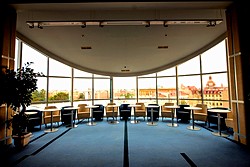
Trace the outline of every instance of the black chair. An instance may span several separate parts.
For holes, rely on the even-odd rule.
[[[25,112],[28,117],[28,123],[27,128],[30,130],[34,129],[35,126],[39,126],[40,131],[41,130],[42,120],[43,119],[42,115],[42,111],[41,111],[37,109],[27,109]],[[32,114],[28,114],[30,113],[32,112]],[[34,115],[33,113],[34,111]]]
[[[129,104],[121,104],[119,107],[120,116],[120,120],[128,120],[126,119],[131,118],[131,107],[129,107]]]
[[[208,127],[210,127],[210,123],[215,124],[217,127],[218,125],[218,117],[216,112],[211,112],[207,111],[207,117]],[[220,117],[221,129],[226,129],[226,125],[225,120],[227,117],[227,113],[220,113]],[[214,107],[212,108],[208,108],[208,110],[211,109],[219,109],[226,110],[230,110],[229,108],[223,107]]]
[[[158,121],[159,117],[160,106],[157,104],[148,104],[147,111],[147,120],[150,121],[151,121],[151,110],[152,108],[148,106],[157,106],[157,108],[154,107],[153,110],[153,121]]]
[[[189,107],[191,105],[181,104],[178,106],[181,107],[176,109],[176,114],[177,122],[189,123],[190,119],[190,112],[192,112],[188,109],[183,108],[185,107]]]
[[[65,106],[61,108],[61,121],[64,125],[68,125],[71,124],[72,114],[71,115],[72,110],[73,110],[73,120],[75,123],[76,115],[76,109],[75,109],[69,110],[65,110],[65,108],[69,108],[74,106]]]
[[[95,120],[96,121],[102,121],[104,116],[104,106],[101,104],[96,104],[94,105],[99,107],[97,108],[93,108],[93,117]]]

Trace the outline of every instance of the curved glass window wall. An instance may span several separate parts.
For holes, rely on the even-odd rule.
[[[43,72],[45,77],[38,77],[38,90],[33,95],[33,101],[31,106],[43,107],[47,105],[55,105],[59,107],[70,105],[76,106],[80,103],[93,104],[101,104],[105,105],[112,100],[117,104],[126,103],[132,104],[138,102],[144,102],[145,104],[154,103],[161,105],[167,102],[173,102],[177,104],[189,104],[193,106],[198,103],[202,103],[206,104],[210,107],[220,106],[229,107],[228,77],[227,70],[226,39],[222,41],[212,48],[186,62],[160,72],[142,76],[126,77],[115,77],[96,75],[75,69],[57,61],[39,52],[17,39],[20,47],[20,57],[15,56],[19,63],[14,64],[17,66],[22,66],[27,62],[34,62],[31,67],[37,72]]]

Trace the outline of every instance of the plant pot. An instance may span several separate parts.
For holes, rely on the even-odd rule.
[[[25,133],[22,135],[21,136],[15,135],[12,136],[14,140],[14,144],[16,148],[20,149],[24,147],[29,144],[30,139],[32,135],[32,133],[30,132],[26,132],[28,133]]]

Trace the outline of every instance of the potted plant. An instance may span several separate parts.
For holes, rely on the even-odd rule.
[[[27,107],[31,104],[32,98],[32,94],[37,88],[37,81],[36,77],[44,75],[41,73],[35,73],[33,69],[29,66],[34,62],[27,62],[24,67],[20,68],[15,71],[10,69],[6,67],[2,67],[0,82],[1,82],[0,104],[6,104],[7,108],[11,108],[14,112],[14,113],[11,119],[7,120],[8,127],[12,127],[12,136],[14,140],[15,147],[22,147],[28,144],[31,133],[27,132],[26,133],[26,129],[28,124],[28,118],[25,112]],[[28,136],[28,139],[24,138]]]

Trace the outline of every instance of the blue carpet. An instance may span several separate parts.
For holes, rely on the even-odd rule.
[[[158,121],[158,126],[147,126],[146,121],[142,121],[138,124],[132,124],[129,122],[121,121],[117,124],[110,124],[105,120],[101,122],[97,122],[97,126],[88,126],[85,122],[78,124],[78,127],[72,129],[61,126],[57,132],[51,133],[46,133],[42,130],[33,133],[33,139],[26,148],[19,152],[12,151],[9,159],[12,165],[23,167],[57,167],[55,166],[66,167],[82,166],[91,167],[138,167],[142,166],[167,167],[184,167],[188,166],[195,167],[195,166],[202,167],[223,167],[228,166],[232,167],[237,166],[245,167],[250,166],[250,153],[242,146],[226,138],[215,136],[211,134],[211,130],[198,126],[202,129],[198,131],[192,131],[187,129],[188,124],[181,124],[180,122],[178,127],[168,127],[167,122]]]

